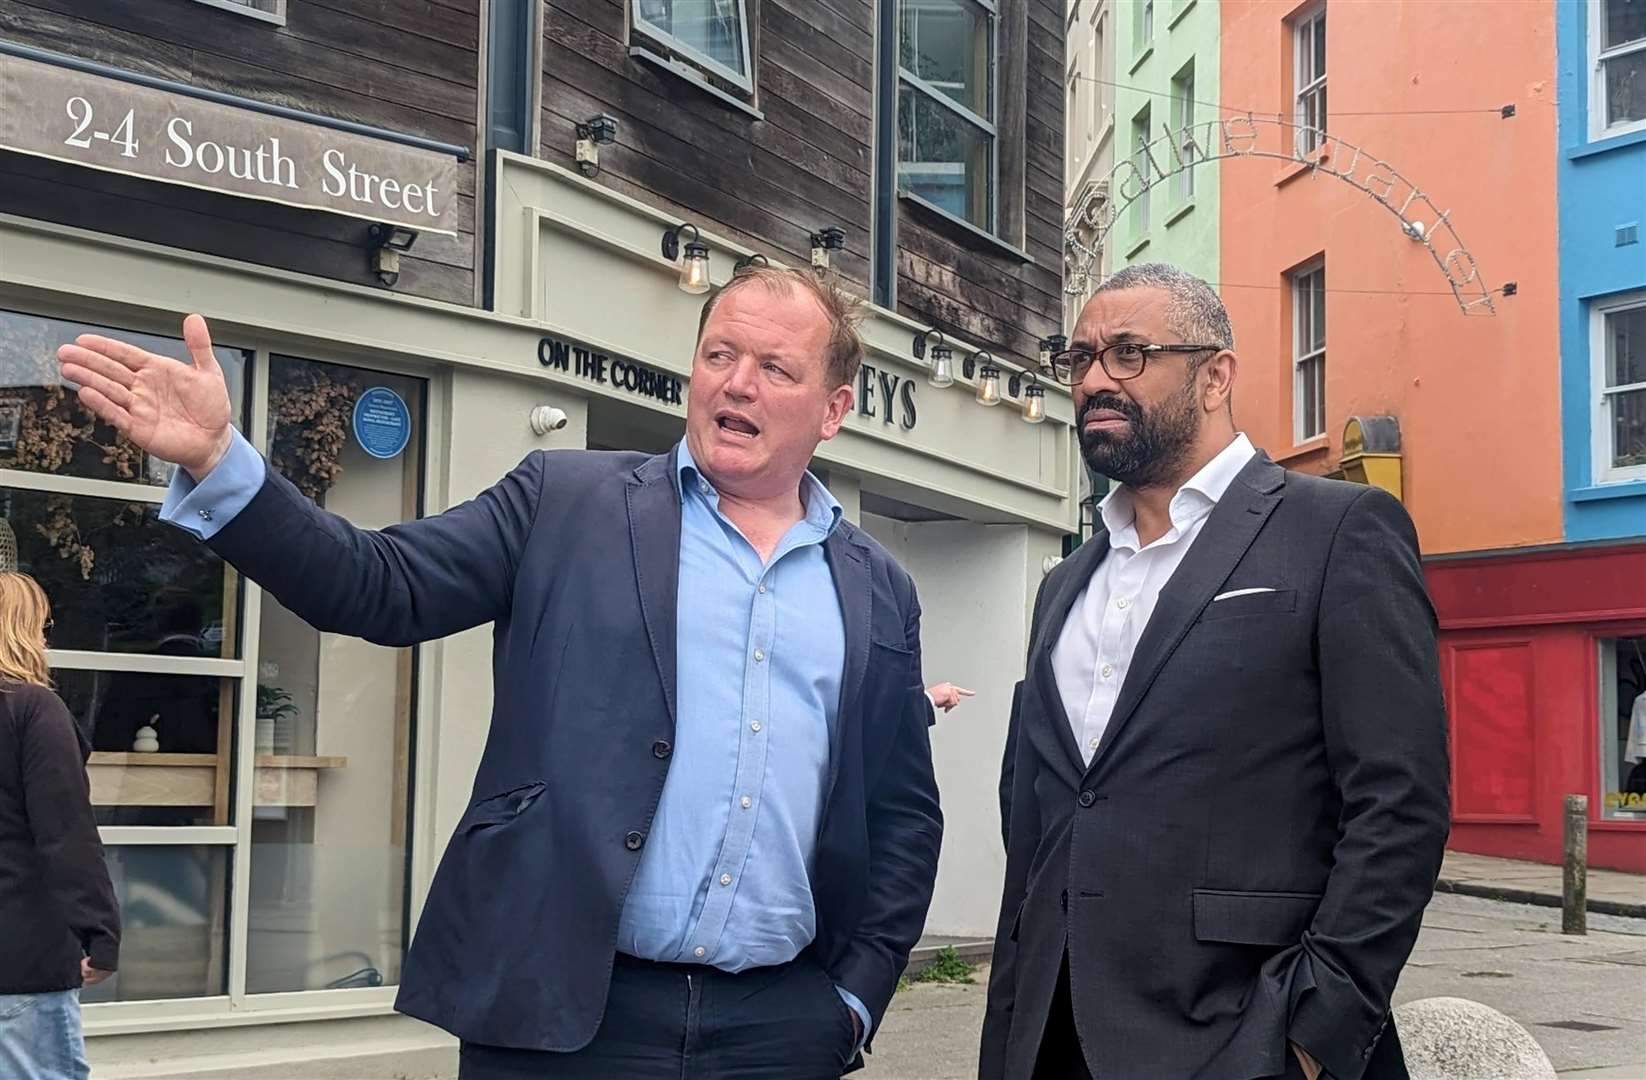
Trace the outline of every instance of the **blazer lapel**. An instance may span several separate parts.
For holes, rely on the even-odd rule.
[[[858,721],[857,702],[861,692],[870,653],[872,583],[868,550],[849,535],[853,528],[843,521],[829,536],[824,546],[840,606],[845,632],[845,657],[839,703],[830,728],[830,760],[828,781],[825,791],[825,803],[832,796],[841,757],[843,724]]]
[[[627,506],[632,550],[643,618],[667,705],[671,726],[676,722],[678,579],[680,550],[681,506],[676,482],[677,451],[647,459],[634,473],[627,485]]]
[[[1031,644],[1030,676],[1044,704],[1043,713],[1050,721],[1049,725],[1031,724],[1026,728],[1044,758],[1063,773],[1070,786],[1077,786],[1085,765],[1065,710],[1053,667],[1052,654],[1074,604],[1085,589],[1110,549],[1107,531],[1100,531],[1078,549],[1058,575],[1060,580],[1056,590],[1046,598],[1036,638]]]
[[[1161,592],[1135,653],[1112,716],[1088,770],[1095,769],[1107,754],[1165,664],[1220,587],[1226,582],[1282,498],[1285,472],[1261,452],[1239,474],[1212,512],[1185,558]]]

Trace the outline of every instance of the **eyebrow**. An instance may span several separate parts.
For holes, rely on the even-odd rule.
[[[1107,343],[1111,345],[1126,342],[1147,341],[1146,336],[1131,330],[1121,330],[1111,338],[1107,339]],[[1078,338],[1070,344],[1072,348],[1079,348],[1095,352],[1099,346],[1089,339],[1082,339]]]

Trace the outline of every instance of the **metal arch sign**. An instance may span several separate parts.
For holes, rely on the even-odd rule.
[[[1363,192],[1397,218],[1405,235],[1427,248],[1465,314],[1495,314],[1491,290],[1484,285],[1475,260],[1450,224],[1451,210],[1441,210],[1428,195],[1383,160],[1320,129],[1252,116],[1211,121],[1174,131],[1169,128],[1112,169],[1105,180],[1089,185],[1072,211],[1065,232],[1066,294],[1083,295],[1089,286],[1092,269],[1111,230],[1135,201],[1170,178],[1204,162],[1237,158],[1266,158],[1292,162],[1335,177]],[[1265,145],[1270,132],[1275,136],[1279,148]],[[1298,145],[1310,141],[1314,148],[1299,154]]]

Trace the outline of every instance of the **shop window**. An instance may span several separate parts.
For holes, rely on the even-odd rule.
[[[634,34],[641,47],[649,45],[688,62],[708,75],[726,82],[746,94],[753,93],[748,0],[630,0]]]
[[[107,864],[121,916],[122,935],[118,973],[103,983],[80,991],[84,1004],[212,997],[227,992],[230,847],[199,845],[123,845],[107,847]]]
[[[1590,0],[1589,38],[1593,73],[1589,103],[1591,134],[1597,137],[1610,137],[1646,128],[1646,0]]]
[[[265,594],[259,624],[256,726],[257,781],[252,825],[247,992],[262,993],[397,984],[408,929],[406,886],[415,653],[315,630]],[[270,365],[269,454],[272,465],[329,510],[362,527],[381,528],[418,517],[420,510],[422,380],[275,356]],[[404,451],[379,457],[350,435],[352,414],[367,394],[409,422]]]
[[[1322,7],[1295,21],[1292,26],[1294,114],[1296,129],[1296,152],[1300,157],[1315,151],[1323,142],[1327,124],[1327,70],[1326,9]]]
[[[1602,640],[1600,691],[1601,815],[1602,819],[1646,822],[1646,635]]]
[[[996,75],[997,15],[994,3],[979,0],[900,0],[898,75],[898,183],[901,191],[991,234],[997,231]]]
[[[1294,337],[1294,439],[1299,444],[1325,434],[1326,328],[1326,277],[1324,265],[1318,263],[1290,274]]]
[[[1639,292],[1598,305],[1592,315],[1591,351],[1594,377],[1598,392],[1598,405],[1594,421],[1596,482],[1609,482],[1646,479],[1646,292]]]

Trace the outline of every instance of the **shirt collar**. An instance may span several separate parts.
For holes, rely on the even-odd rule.
[[[806,515],[805,520],[823,539],[834,533],[843,515],[843,507],[820,480],[808,471],[802,474],[800,492]],[[694,493],[705,500],[710,507],[718,511],[719,493],[696,465],[684,438],[677,445],[677,459],[674,479],[677,491],[683,501],[688,494]]]
[[[1178,532],[1215,507],[1257,451],[1245,433],[1238,433],[1228,446],[1183,484],[1170,503],[1173,532]],[[1099,510],[1113,546],[1136,548],[1135,511],[1131,490],[1123,484],[1110,492],[1099,504]]]

